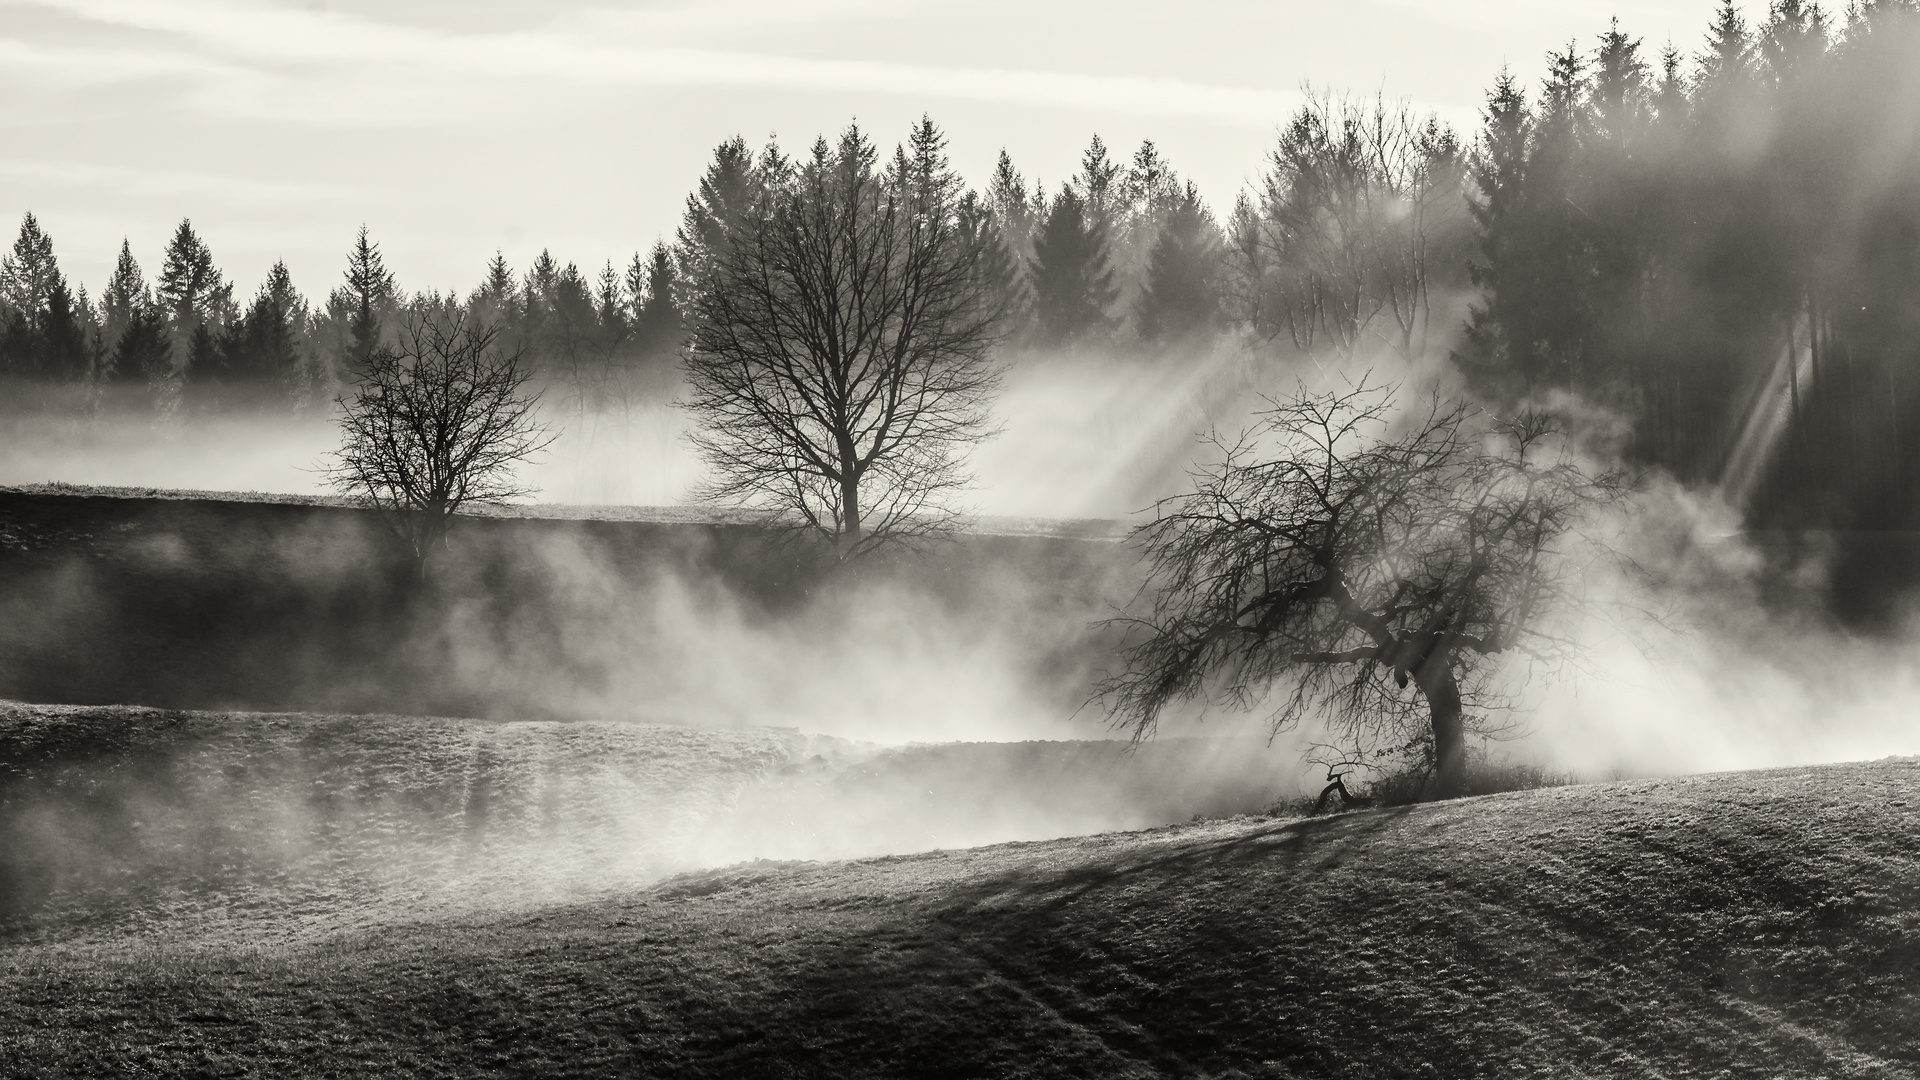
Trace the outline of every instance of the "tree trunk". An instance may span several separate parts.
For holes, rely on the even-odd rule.
[[[1424,796],[1428,801],[1458,797],[1465,792],[1466,750],[1463,709],[1460,691],[1449,666],[1443,660],[1436,664],[1440,669],[1434,677],[1420,680],[1421,689],[1429,704],[1434,744],[1434,769]]]
[[[843,560],[852,557],[862,538],[858,483],[851,468],[846,468],[843,473],[844,478],[841,482],[842,508],[841,530],[838,540],[838,557]]]

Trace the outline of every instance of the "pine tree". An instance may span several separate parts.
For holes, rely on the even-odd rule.
[[[1696,101],[1716,104],[1720,99],[1739,96],[1750,84],[1754,71],[1754,42],[1746,22],[1733,0],[1724,0],[1708,32],[1707,49],[1697,58],[1693,89]]]
[[[1808,4],[1798,0],[1773,0],[1767,25],[1760,35],[1756,50],[1762,67],[1770,81],[1778,88],[1792,87],[1824,54],[1830,44],[1827,16],[1817,3]]]
[[[1123,168],[1110,159],[1104,141],[1095,133],[1083,155],[1080,171],[1072,181],[1080,200],[1083,217],[1110,239],[1113,235],[1121,207],[1122,192],[1118,183]]]
[[[224,377],[233,383],[272,392],[274,396],[298,396],[306,369],[300,343],[308,315],[306,303],[295,288],[284,261],[277,261],[248,307],[219,342],[220,369]]]
[[[1480,301],[1471,308],[1464,344],[1455,358],[1479,392],[1493,396],[1511,396],[1516,390],[1516,347],[1530,341],[1526,288],[1529,270],[1523,265],[1528,146],[1533,122],[1522,91],[1510,72],[1502,69],[1482,111],[1482,128],[1470,160],[1469,172],[1472,189],[1468,205],[1477,230],[1476,257],[1469,262],[1471,282],[1480,290]]]
[[[107,372],[113,340],[106,336],[99,315],[98,306],[82,284],[74,289],[73,303],[75,318],[81,336],[84,368],[83,377],[91,383],[104,378]]]
[[[1223,302],[1232,321],[1265,334],[1273,322],[1270,273],[1270,253],[1260,212],[1254,198],[1243,190],[1237,195],[1226,231],[1226,249],[1223,273]]]
[[[1025,180],[1004,148],[1000,152],[987,189],[986,201],[1012,252],[1023,259],[1031,255],[1032,235],[1036,224],[1035,199],[1038,193],[1029,194]]]
[[[1037,186],[1029,193],[1024,179],[1003,147],[999,154],[983,205],[989,219],[980,226],[992,228],[995,242],[987,258],[986,270],[994,282],[1004,314],[1003,325],[1009,334],[1017,336],[1030,331],[1034,316],[1031,284],[1026,269],[1032,262],[1036,228],[1044,198]]]
[[[76,299],[69,291],[64,278],[56,275],[48,294],[46,309],[40,332],[45,349],[42,370],[46,377],[56,382],[80,382],[88,376],[91,366],[87,339],[84,301]]]
[[[500,252],[496,251],[495,256],[488,262],[485,277],[468,298],[468,307],[477,326],[498,328],[505,346],[511,349],[524,348],[527,343],[522,332],[524,302],[518,280]]]
[[[1183,197],[1183,187],[1175,172],[1151,140],[1145,140],[1137,150],[1119,185],[1117,239],[1112,246],[1118,299],[1123,307],[1137,311],[1150,273],[1150,261],[1162,227],[1179,206]]]
[[[1686,83],[1681,74],[1682,55],[1677,47],[1670,44],[1662,51],[1661,65],[1662,75],[1652,100],[1655,121],[1662,137],[1661,149],[1666,152],[1677,152],[1682,131],[1690,119],[1691,109]]]
[[[1220,311],[1221,235],[1190,181],[1185,185],[1160,226],[1148,262],[1146,277],[1135,312],[1141,336],[1149,342],[1176,339],[1213,328]]]
[[[36,320],[46,309],[49,298],[60,276],[50,237],[41,228],[34,215],[30,212],[23,216],[19,234],[9,254],[0,257],[0,302],[13,309],[27,314],[30,320]]]
[[[547,249],[543,249],[523,276],[519,289],[521,302],[517,313],[518,327],[522,342],[529,351],[529,369],[538,371],[545,350],[549,347],[556,298],[555,291],[562,270]]]
[[[377,244],[370,240],[368,229],[363,223],[349,252],[349,264],[343,275],[346,283],[331,294],[329,306],[341,312],[345,318],[346,339],[344,343],[347,364],[356,368],[364,368],[380,344],[387,321],[397,306],[398,291],[393,274],[387,270]]]
[[[596,288],[597,314],[604,333],[615,340],[623,340],[632,330],[627,313],[631,308],[631,303],[624,290],[624,284],[619,273],[609,259],[599,276]]]
[[[1049,345],[1063,344],[1108,326],[1107,309],[1116,297],[1105,229],[1087,214],[1085,201],[1074,186],[1063,186],[1051,205],[1035,241],[1035,253],[1030,267],[1039,340]]]
[[[662,242],[656,242],[645,259],[636,253],[634,267],[629,270],[629,281],[638,283],[634,290],[636,339],[643,354],[656,357],[677,351],[682,335],[682,322],[677,300],[677,271],[672,251]]]
[[[99,310],[103,338],[110,352],[114,348],[133,319],[136,310],[148,295],[148,289],[140,269],[131,252],[129,243],[124,239],[115,267],[100,297]]]
[[[145,297],[133,308],[128,323],[114,349],[111,367],[114,380],[126,384],[145,384],[167,379],[173,375],[172,344],[165,309],[150,298]]]
[[[56,331],[51,322],[56,295],[62,304],[70,305],[71,299],[53,253],[51,237],[42,230],[33,214],[24,215],[20,232],[10,252],[0,258],[0,348],[7,371],[26,378],[63,378],[71,358],[65,354],[70,334],[71,311],[65,312],[57,332],[61,340],[56,344],[50,335]]]
[[[1651,105],[1648,99],[1647,65],[1639,56],[1640,41],[1622,33],[1616,18],[1596,51],[1590,88],[1590,111],[1598,138],[1621,150],[1628,150],[1647,122]]]
[[[704,271],[724,250],[728,233],[749,214],[755,201],[765,187],[765,178],[743,138],[736,136],[716,147],[714,156],[693,194],[689,195],[682,223],[677,230],[675,252],[679,279],[696,283],[708,279]],[[777,164],[769,153],[767,164]]]
[[[156,299],[165,311],[176,359],[186,359],[185,371],[191,371],[195,363],[210,358],[210,350],[194,345],[198,332],[210,323],[223,323],[231,308],[231,286],[222,280],[209,249],[193,229],[189,220],[183,219],[165,250],[161,273],[156,288]]]

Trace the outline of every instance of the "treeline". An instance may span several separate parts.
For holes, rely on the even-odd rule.
[[[1755,26],[1723,3],[1698,53],[1651,53],[1620,26],[1552,55],[1537,91],[1509,72],[1496,79],[1472,139],[1384,100],[1314,94],[1284,125],[1259,180],[1219,217],[1151,141],[1119,157],[1095,136],[1072,175],[1051,186],[1025,177],[1006,153],[978,192],[953,191],[963,227],[976,233],[1000,319],[996,339],[1037,359],[1070,350],[1182,354],[1187,343],[1225,336],[1271,350],[1334,358],[1354,371],[1386,361],[1448,360],[1480,398],[1501,407],[1574,402],[1619,429],[1627,456],[1694,482],[1719,483],[1761,523],[1911,524],[1920,456],[1920,44],[1917,0],[1878,0],[1835,19],[1803,0],[1776,0]],[[294,407],[323,407],[402,318],[458,307],[499,326],[560,404],[586,410],[675,394],[694,283],[718,236],[791,161],[735,138],[718,146],[672,239],[591,275],[545,254],[519,272],[497,257],[468,296],[402,295],[363,229],[338,286],[319,304],[302,299],[278,264],[250,298],[238,299],[189,223],[180,224],[150,285],[127,247],[98,299],[62,278],[49,239],[29,214],[0,272],[0,365],[15,378],[86,387],[133,386],[167,409],[206,387]]]
[[[1690,481],[1719,482],[1762,525],[1911,526],[1920,453],[1920,141],[1920,23],[1910,2],[1853,6],[1841,21],[1800,0],[1776,0],[1763,24],[1749,26],[1730,3],[1721,7],[1704,52],[1690,63],[1671,47],[1655,59],[1615,24],[1590,54],[1571,48],[1553,57],[1537,95],[1504,74],[1488,97],[1466,187],[1475,228],[1470,268],[1479,296],[1456,359],[1481,395],[1504,402],[1573,394],[1630,421],[1629,453]]]
[[[115,268],[97,300],[60,271],[51,238],[29,212],[10,253],[0,258],[0,372],[16,385],[62,387],[79,392],[67,401],[92,408],[113,397],[151,405],[163,413],[207,407],[326,408],[407,319],[429,318],[459,308],[502,330],[502,343],[527,355],[530,366],[571,405],[666,396],[681,332],[673,299],[674,261],[665,244],[635,256],[622,273],[609,265],[593,280],[545,252],[518,276],[496,255],[481,284],[465,297],[403,292],[364,227],[350,247],[340,283],[320,304],[312,304],[296,290],[284,262],[276,262],[254,294],[240,302],[190,221],[182,221],[164,250],[157,279],[150,282],[124,240]]]

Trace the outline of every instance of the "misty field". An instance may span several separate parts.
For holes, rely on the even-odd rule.
[[[890,748],[780,729],[709,730],[627,722],[502,722],[424,717],[201,713],[118,707],[0,705],[0,916],[13,940],[111,939],[161,920],[176,930],[302,937],[450,911],[517,910],[645,884],[680,870],[766,856],[836,857],[1064,835],[1260,809],[1290,794],[1257,742],[1176,738],[1135,752],[1119,742],[973,743]]]
[[[0,1044],[9,1075],[1205,1076],[1210,1077],[1635,1076],[1906,1077],[1920,1068],[1920,764],[1912,760],[1570,787],[1305,819],[1246,816],[1160,829],[843,862],[753,862],[646,883],[637,875],[568,900],[541,893],[539,878],[556,866],[582,872],[609,835],[566,804],[612,773],[656,790],[647,815],[698,814],[743,776],[809,749],[780,734],[523,731],[571,779],[537,794],[524,770],[502,769],[498,807],[517,822],[480,842],[482,863],[536,838],[529,874],[453,904],[383,907],[406,874],[319,896],[296,881],[326,871],[295,859],[266,880],[209,867],[120,902],[111,919],[73,904],[10,924],[0,961]],[[347,718],[171,717],[202,732],[185,772],[248,803],[221,738],[275,745],[285,763],[301,732],[336,749],[304,758],[320,779],[356,776],[365,786],[337,797],[356,827],[318,846],[327,859],[460,858],[461,813],[434,805],[432,764],[468,761],[450,722],[383,722],[414,746],[378,784],[364,724]],[[73,721],[58,710],[10,712],[11,740]],[[138,783],[109,769],[80,798],[105,799]],[[264,820],[211,823],[256,834],[215,852],[261,845]],[[529,811],[542,806],[566,827],[554,835]],[[371,839],[402,820],[414,836]]]

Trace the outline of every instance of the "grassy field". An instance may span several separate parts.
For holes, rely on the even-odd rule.
[[[1290,793],[1277,754],[1234,740],[1168,740],[1133,751],[1116,742],[969,743],[889,748],[771,728],[720,730],[619,722],[510,722],[426,717],[184,712],[124,707],[33,706],[0,704],[0,927],[19,940],[114,939],[128,931],[163,925],[170,933],[230,930],[303,936],[445,911],[521,909],[636,887],[678,870],[760,857],[846,857],[1068,835],[1259,809]]]
[[[151,928],[200,933],[236,926],[298,936],[449,909],[519,907],[645,881],[705,860],[691,844],[703,824],[723,818],[743,789],[795,759],[851,753],[851,745],[773,729],[718,731],[620,723],[494,722],[420,717],[194,713],[132,708],[0,705],[0,826],[9,841],[0,855],[0,908],[14,939],[117,938]]]
[[[294,877],[181,879],[110,916],[53,906],[13,924],[0,950],[0,1074],[224,1076],[1361,1076],[1904,1077],[1920,1075],[1920,763],[1901,761],[1554,789],[1313,819],[1242,818],[1135,832],[834,863],[754,862],[567,897],[517,887],[602,852],[586,819],[552,834],[530,808],[574,815],[632,769],[654,768],[655,814],[783,784],[848,783],[882,758],[777,732],[731,732],[726,756],[689,741],[676,756],[663,729],[521,731],[574,779],[540,789],[530,753],[502,753],[500,843],[531,860],[471,903],[411,906],[405,878],[369,879],[359,892],[302,901],[335,913],[292,933],[282,912]],[[381,732],[408,731],[409,746],[444,745],[442,777],[471,767],[482,736],[459,721],[182,716],[204,727],[193,752],[159,756],[128,742],[123,754],[239,791],[267,760],[301,761],[302,730],[335,746],[298,776],[373,777],[394,754]],[[451,787],[394,777],[388,787],[335,793],[332,806],[377,808],[345,821],[440,822],[420,847],[456,861],[464,808],[434,800]],[[845,751],[838,781],[808,781],[803,766]],[[78,768],[74,756],[42,755],[37,777]],[[262,845],[272,823],[241,817],[232,826]],[[925,776],[907,751],[884,775]],[[178,899],[195,891],[223,910],[217,918]],[[251,916],[234,905],[248,896],[268,905]]]

